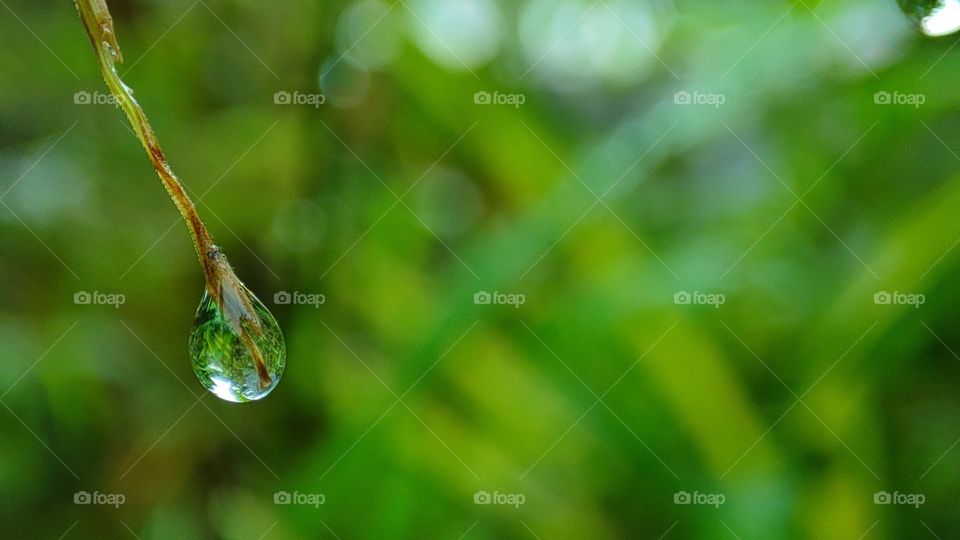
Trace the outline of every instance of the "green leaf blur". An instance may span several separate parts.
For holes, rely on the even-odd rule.
[[[956,35],[932,39],[915,30],[896,2],[719,2],[703,0],[374,0],[264,3],[227,0],[109,1],[125,61],[119,71],[147,113],[171,164],[239,276],[275,315],[288,346],[284,378],[266,399],[240,405],[219,401],[196,382],[187,345],[203,282],[187,232],[99,75],[89,41],[70,2],[0,1],[0,471],[0,523],[9,538],[465,538],[960,538],[960,319],[960,52]]]

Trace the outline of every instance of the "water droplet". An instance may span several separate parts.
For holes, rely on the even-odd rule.
[[[911,21],[917,26],[920,31],[927,35],[935,37],[948,35],[960,30],[960,0],[898,0],[898,4]]]
[[[193,369],[201,384],[221,399],[234,402],[246,402],[263,398],[275,388],[281,378],[285,364],[285,345],[279,326],[270,312],[245,286],[236,281],[234,286],[224,283],[220,290],[220,302],[205,289],[197,311],[193,328],[189,340],[189,348]]]

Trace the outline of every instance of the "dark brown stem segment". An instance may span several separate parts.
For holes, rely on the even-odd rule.
[[[104,0],[77,0],[77,7],[87,33],[95,50],[101,73],[109,88],[127,117],[148,154],[153,166],[189,228],[208,283],[218,281],[209,272],[208,265],[204,263],[206,253],[214,247],[213,240],[198,215],[193,203],[167,162],[145,114],[133,96],[133,91],[121,81],[116,69],[116,63],[122,62],[122,56],[115,35],[112,19]]]
[[[247,290],[235,275],[226,258],[215,245],[211,236],[197,213],[193,202],[169,165],[163,153],[144,112],[134,97],[132,89],[122,82],[115,65],[123,61],[120,48],[117,42],[112,19],[105,0],[76,0],[76,5],[86,31],[94,48],[101,73],[111,92],[126,115],[145,149],[153,166],[189,229],[203,270],[207,289],[253,356],[261,387],[267,386],[272,382],[261,353],[243,323],[247,322],[254,333],[258,334],[262,331]]]

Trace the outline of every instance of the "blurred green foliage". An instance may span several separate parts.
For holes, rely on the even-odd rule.
[[[954,38],[929,39],[913,32],[894,1],[824,3],[587,0],[431,0],[263,3],[225,0],[109,1],[126,61],[120,72],[136,91],[174,168],[198,200],[198,209],[246,284],[269,304],[285,332],[289,361],[281,384],[265,401],[237,406],[204,393],[191,371],[185,345],[203,283],[188,236],[119,110],[110,106],[89,44],[71,4],[5,0],[0,11],[0,356],[0,516],[6,537],[268,538],[952,538],[960,535],[956,503],[960,481],[960,332],[957,327],[960,220],[960,57]],[[78,292],[123,294],[121,306],[74,303]],[[520,306],[474,303],[481,291],[524,295]],[[923,505],[875,504],[879,492],[924,495]],[[278,292],[325,295],[320,305],[270,302]],[[523,505],[474,504],[485,492],[523,495]],[[683,292],[724,296],[720,306],[674,303]],[[123,505],[74,504],[82,494],[123,494]],[[685,493],[723,495],[723,505],[682,504]],[[521,94],[522,106],[496,104]]]

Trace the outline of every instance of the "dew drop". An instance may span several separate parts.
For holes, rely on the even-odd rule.
[[[898,4],[911,21],[915,24],[920,31],[929,36],[935,37],[948,35],[960,30],[960,0],[898,0]]]
[[[285,345],[279,326],[270,312],[246,287],[238,283],[237,287],[223,287],[221,304],[205,289],[196,314],[194,325],[189,338],[189,349],[193,370],[202,385],[221,399],[233,402],[245,402],[258,400],[268,395],[278,384],[285,367]],[[237,297],[246,294],[246,303]]]

